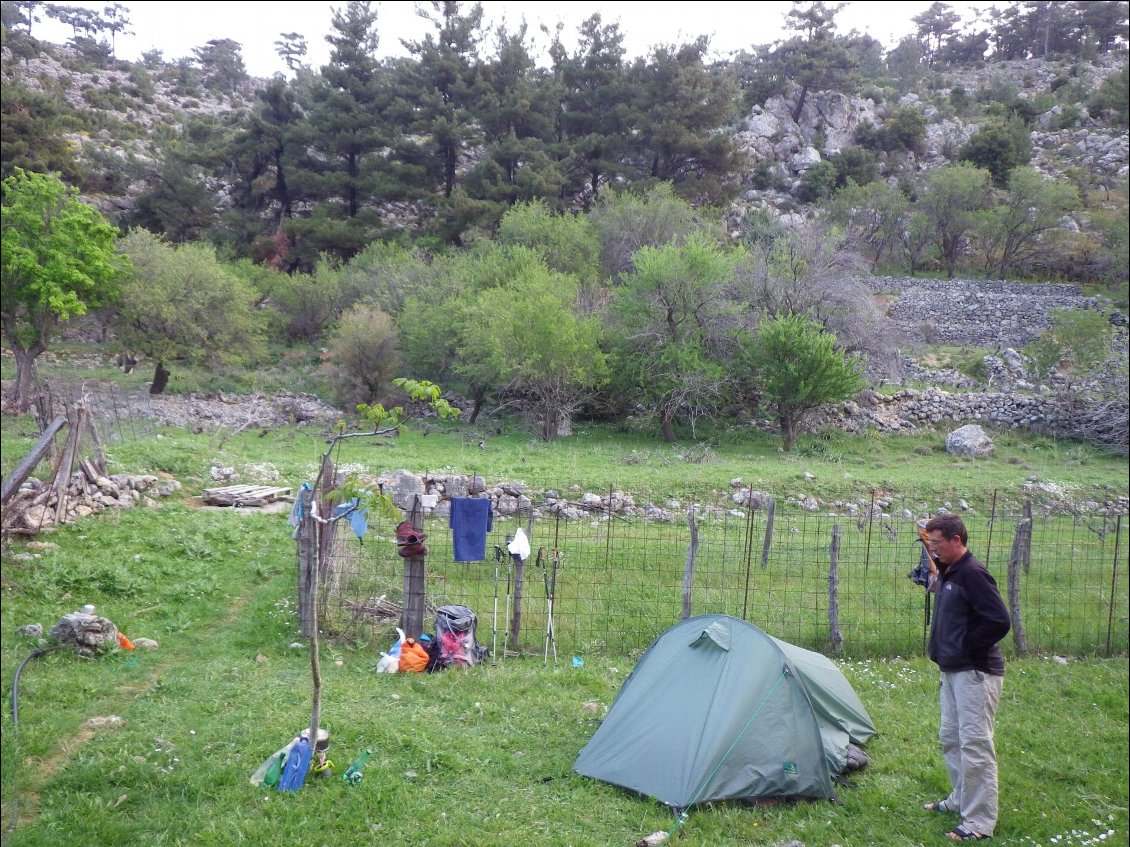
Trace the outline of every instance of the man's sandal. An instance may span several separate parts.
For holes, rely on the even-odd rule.
[[[990,839],[991,836],[980,834],[968,829],[960,823],[957,827],[945,833],[948,838],[954,841],[977,841]]]
[[[929,802],[924,804],[923,808],[928,811],[939,813],[956,813],[957,810],[950,808],[944,799],[934,802]]]

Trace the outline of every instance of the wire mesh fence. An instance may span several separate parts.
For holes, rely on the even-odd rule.
[[[625,654],[642,649],[683,614],[726,613],[749,620],[776,637],[819,651],[854,656],[912,655],[924,653],[931,604],[925,590],[907,578],[922,556],[914,522],[926,514],[918,497],[835,515],[767,501],[738,504],[713,492],[664,503],[661,519],[619,509],[620,486],[610,485],[582,511],[557,509],[544,497],[509,515],[495,515],[482,562],[456,562],[445,503],[424,519],[429,553],[425,560],[424,603],[430,620],[440,605],[468,605],[479,617],[479,640],[496,654]],[[1130,651],[1130,591],[1128,587],[1128,529],[1126,516],[1098,511],[1038,511],[1034,516],[1014,504],[998,507],[995,500],[989,509],[961,512],[970,534],[970,549],[985,563],[1012,607],[1016,625],[1005,646],[1015,652],[1113,656]],[[393,541],[395,522],[374,517],[362,540],[337,524],[320,540],[319,619],[331,633],[367,639],[386,639],[402,614],[407,580]],[[127,441],[151,436],[159,427],[146,395],[99,383],[91,408],[104,441]],[[70,406],[93,397],[87,383],[53,379],[43,402]],[[507,543],[520,526],[528,533],[533,552],[524,563],[507,554]],[[570,486],[542,484],[539,492],[566,491]],[[1023,522],[1026,546],[1019,552],[1015,543]],[[552,595],[553,638],[546,641]]]
[[[152,408],[150,395],[146,392],[125,390],[111,382],[55,378],[39,382],[35,396],[37,415],[42,426],[59,409],[71,410],[80,404],[84,405],[101,438],[108,442],[133,441],[151,436],[161,428],[158,418]]]
[[[426,600],[429,617],[437,606],[468,605],[478,616],[479,640],[497,655],[520,653],[535,655],[627,654],[642,649],[683,614],[725,613],[749,620],[776,637],[810,649],[849,656],[912,655],[924,653],[931,605],[927,591],[908,577],[921,558],[914,508],[895,505],[854,517],[776,507],[769,501],[751,509],[683,504],[673,521],[621,516],[612,509],[595,509],[580,518],[549,514],[535,502],[526,513],[494,517],[483,561],[456,562],[447,515],[427,517]],[[994,507],[985,513],[964,513],[972,549],[997,580],[1018,624],[1005,648],[1017,653],[1105,655],[1126,654],[1130,640],[1126,519],[1123,515],[1042,513]],[[392,524],[374,521],[361,541],[340,527],[325,568],[335,588],[324,592],[320,618],[329,630],[361,637],[387,638],[399,616],[405,583],[404,560],[396,555]],[[528,534],[532,552],[524,562],[508,554],[507,545],[520,526]],[[1030,549],[1017,549],[1018,528],[1030,534]],[[547,636],[552,598],[552,639]]]

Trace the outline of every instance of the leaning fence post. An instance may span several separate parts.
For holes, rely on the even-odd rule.
[[[775,500],[769,496],[766,523],[766,527],[762,552],[761,567],[763,570],[767,568],[773,537],[775,509]]]
[[[868,513],[868,519],[866,543],[865,565],[864,570],[865,574],[869,572],[870,555],[871,549],[872,530],[874,523],[875,489],[871,488],[871,500]]]
[[[1021,562],[1025,575],[1030,574],[1031,558],[1031,548],[1033,524],[1032,507],[1031,501],[1029,500],[1024,503],[1024,516],[1028,523],[1028,530],[1025,538],[1025,542],[1021,552],[1022,557]]]
[[[753,533],[753,517],[756,509],[753,503],[753,490],[751,485],[747,490],[746,501],[747,508],[744,544],[745,572],[744,592],[742,610],[742,620],[747,619],[752,557]]]
[[[838,597],[839,582],[838,567],[838,561],[840,553],[841,533],[839,524],[834,524],[832,528],[832,534],[829,552],[829,571],[828,575],[829,593],[828,615],[832,649],[837,655],[841,652],[843,644],[843,638],[839,620]]]
[[[1116,531],[1112,569],[1110,600],[1108,611],[1106,646],[1106,656],[1110,657],[1112,653],[1112,632],[1118,568],[1121,537],[1122,515],[1118,514],[1116,524]]]
[[[695,560],[699,543],[698,528],[695,518],[695,507],[693,502],[688,511],[687,517],[690,534],[690,541],[685,564],[682,589],[682,600],[681,619],[686,620],[691,616],[693,579]]]
[[[44,430],[35,444],[27,455],[11,473],[3,479],[0,503],[5,504],[15,495],[19,488],[43,458],[52,448],[56,434],[63,428],[67,421],[66,417],[60,414],[55,416]]]
[[[1020,603],[1020,569],[1030,554],[1032,523],[1029,503],[1025,516],[1019,521],[1013,542],[1008,565],[1008,584],[1007,589],[1014,644],[1021,655],[1027,655],[1028,649],[1022,621]]]
[[[82,430],[85,428],[86,406],[80,402],[74,407],[74,418],[70,426],[60,463],[57,468],[54,483],[54,489],[56,497],[55,520],[56,524],[63,524],[66,515],[67,501],[67,490],[81,437]]]
[[[993,531],[996,520],[997,490],[994,489],[991,502],[990,515],[988,523],[988,537],[984,561],[987,565],[990,561],[993,536]]]

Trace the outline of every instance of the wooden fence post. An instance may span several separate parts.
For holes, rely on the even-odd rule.
[[[761,569],[764,570],[767,568],[773,537],[775,509],[775,501],[771,496],[768,501],[766,524],[761,562]]]
[[[1027,655],[1028,650],[1023,627],[1020,604],[1020,570],[1023,565],[1027,571],[1026,563],[1030,557],[1032,526],[1031,508],[1030,502],[1026,504],[1025,515],[1019,522],[1013,542],[1008,565],[1007,588],[1014,644],[1021,655]]]
[[[314,491],[311,487],[304,485],[299,489],[300,519],[297,532],[298,554],[298,605],[301,635],[310,639],[316,625],[314,608],[317,578],[317,558],[318,554],[317,525],[314,514]]]
[[[693,503],[688,510],[687,517],[691,540],[686,557],[682,588],[682,600],[681,619],[685,620],[691,617],[693,580],[695,561],[699,544],[698,526],[695,517],[695,507]]]
[[[44,430],[29,453],[3,481],[0,503],[6,504],[48,452],[54,444],[54,438],[66,423],[66,418],[62,415],[57,415]]]
[[[832,649],[837,655],[842,651],[843,639],[839,618],[838,599],[839,580],[838,569],[838,561],[840,553],[841,533],[839,524],[833,524],[829,553],[829,571],[828,575],[829,593],[829,604],[828,609],[829,627]]]
[[[418,638],[423,631],[424,621],[426,576],[425,559],[423,553],[405,557],[403,584],[404,601],[400,626],[408,637]],[[409,511],[408,519],[417,535],[423,533],[423,509],[419,495],[414,495],[413,505]]]
[[[56,498],[55,524],[62,524],[66,516],[67,496],[67,490],[74,464],[83,428],[85,427],[86,407],[80,403],[75,406],[75,418],[69,430],[64,449],[61,463],[57,469],[54,484]]]
[[[1108,609],[1108,613],[1105,656],[1110,657],[1112,653],[1112,630],[1114,619],[1115,600],[1117,585],[1117,577],[1119,565],[1119,556],[1122,532],[1122,514],[1117,515],[1111,579],[1110,601]]]

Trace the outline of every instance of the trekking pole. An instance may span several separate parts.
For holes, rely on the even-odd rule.
[[[551,557],[552,565],[552,576],[550,584],[549,623],[554,660],[556,666],[557,660],[556,628],[552,610],[556,600],[556,581],[560,557],[560,551],[555,548],[552,553]]]
[[[512,554],[507,553],[505,557],[507,566],[506,594],[504,616],[505,623],[504,628],[504,644],[502,657],[504,658],[508,647],[510,632],[510,617],[511,589],[513,558]],[[506,541],[508,548],[512,538],[507,534]]]
[[[494,571],[494,589],[492,623],[492,664],[497,665],[498,661],[497,646],[497,613],[499,578],[499,566],[503,553],[502,548],[498,545],[494,545],[495,560]]]
[[[549,566],[545,559],[545,548],[539,548],[538,559],[542,566],[547,600],[547,622],[543,661],[543,665],[548,664],[549,649],[552,642],[555,665],[557,661],[556,639],[554,629],[553,610],[556,569],[555,562],[554,569],[554,576],[552,584],[549,575]]]
[[[536,564],[542,569],[547,605],[547,619],[543,661],[543,665],[547,664],[548,660],[549,645],[552,629],[552,598],[549,580],[548,567],[545,558],[545,547],[539,547],[536,559]]]

